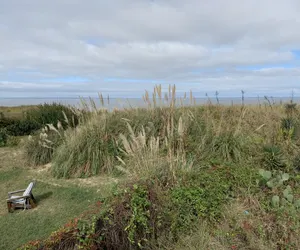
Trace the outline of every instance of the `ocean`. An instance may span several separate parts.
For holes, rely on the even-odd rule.
[[[292,97],[279,97],[273,98],[271,97],[267,99],[263,97],[260,98],[256,97],[245,97],[243,101],[241,97],[220,97],[218,102],[216,98],[196,98],[191,102],[189,98],[186,99],[178,97],[176,100],[176,105],[182,105],[187,106],[193,104],[199,105],[208,103],[209,101],[215,104],[219,103],[223,105],[238,105],[243,103],[248,105],[267,104],[269,103],[274,104],[278,104],[288,102],[292,100]],[[90,103],[90,98],[67,98],[61,97],[59,98],[0,98],[0,106],[11,106],[30,105],[35,105],[54,102],[72,106],[81,107],[83,101]],[[99,98],[93,97],[95,98],[91,98],[95,103],[97,107],[101,107],[106,108],[110,110],[115,108],[120,109],[128,108],[133,107],[147,107],[147,105],[142,98],[109,98],[111,99],[104,98],[104,105],[102,105]],[[162,100],[161,101],[157,100],[157,104],[162,105],[167,105],[169,102]],[[300,103],[300,97],[293,97],[293,103]]]

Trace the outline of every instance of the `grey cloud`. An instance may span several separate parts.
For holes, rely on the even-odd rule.
[[[77,93],[83,91],[89,93],[108,86],[111,92],[115,92],[115,88],[125,91],[131,87],[126,83],[109,84],[102,81],[105,77],[161,79],[167,83],[185,84],[186,88],[197,83],[206,89],[225,90],[243,87],[258,92],[274,86],[282,87],[277,77],[296,84],[299,74],[298,64],[290,50],[300,48],[300,34],[298,30],[300,26],[300,2],[296,0],[247,0],[243,1],[233,0],[184,0],[139,0],[117,0],[111,1],[85,0],[48,1],[44,0],[10,1],[0,0],[0,82],[4,83],[0,87],[1,94],[11,92],[17,87],[27,93],[32,90],[52,89],[53,93]],[[78,83],[70,84],[57,82],[50,85],[39,83],[39,79],[61,77],[75,75],[91,79],[93,83]],[[256,71],[237,71],[234,67],[261,64],[281,64],[293,62],[296,69],[264,69]],[[28,69],[28,73],[14,73],[19,77],[18,81],[8,80],[6,72],[16,72]],[[136,88],[140,92],[151,84],[140,83]],[[21,84],[20,77],[28,82],[37,82],[33,85]],[[204,69],[209,72],[198,74],[192,72]],[[220,67],[224,69],[221,73],[213,70]],[[245,81],[237,85],[236,81]],[[260,85],[265,83],[265,89]]]

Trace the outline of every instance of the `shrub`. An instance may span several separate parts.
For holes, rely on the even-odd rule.
[[[56,126],[59,120],[60,121],[64,129],[65,128],[69,126],[73,127],[77,126],[78,122],[78,116],[73,112],[72,108],[58,103],[46,104],[47,103],[40,105],[26,112],[26,116],[27,120],[30,120],[40,124],[44,126],[48,124],[53,124]]]
[[[16,120],[8,118],[6,118],[2,113],[2,116],[0,116],[0,128],[5,128],[9,126],[14,124],[16,121]]]
[[[7,131],[10,136],[20,136],[29,135],[41,128],[41,125],[38,123],[34,121],[30,120],[16,120],[14,123],[6,127]]]
[[[6,146],[8,138],[8,135],[6,130],[2,128],[0,128],[0,147],[2,147]]]

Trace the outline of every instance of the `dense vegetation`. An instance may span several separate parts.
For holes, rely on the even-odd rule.
[[[78,123],[78,118],[74,110],[70,107],[65,106],[61,104],[54,103],[50,104],[45,103],[40,105],[29,107],[31,106],[27,106],[22,109],[22,106],[16,116],[11,116],[12,112],[7,112],[7,110],[12,111],[8,108],[4,109],[2,106],[3,111],[0,112],[0,147],[13,144],[14,145],[18,140],[15,138],[22,136],[30,135],[33,134],[48,124],[55,124],[56,127],[59,121],[61,125],[65,130],[68,126],[75,127]]]
[[[76,218],[45,240],[31,242],[20,249],[229,249],[300,249],[299,232],[300,182],[300,113],[295,103],[280,105],[268,103],[255,106],[227,106],[207,104],[202,106],[179,107],[175,105],[175,87],[163,98],[160,87],[156,87],[151,102],[147,92],[144,98],[150,107],[146,109],[133,109],[109,112],[97,109],[77,113],[79,126],[62,126],[60,122],[44,127],[41,133],[29,139],[25,146],[25,152],[29,163],[36,165],[52,162],[51,173],[57,178],[67,178],[88,177],[105,174],[122,180],[105,199],[101,197],[93,209]],[[164,99],[168,101],[169,106],[159,107]],[[64,119],[67,125],[69,119]]]

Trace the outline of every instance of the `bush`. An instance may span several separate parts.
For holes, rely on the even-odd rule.
[[[20,136],[29,135],[41,128],[41,125],[38,123],[34,121],[30,120],[16,120],[14,123],[6,127],[6,129],[9,135],[12,136]]]
[[[0,128],[0,147],[2,147],[6,146],[8,138],[8,135],[6,130],[2,128]]]
[[[74,127],[78,125],[78,117],[73,111],[70,107],[57,103],[48,104],[44,103],[46,104],[38,105],[37,107],[30,110],[26,112],[26,116],[27,120],[33,121],[44,126],[47,124],[52,124],[56,126],[59,120],[60,121],[64,129],[68,127],[69,126]]]
[[[3,113],[1,117],[0,115],[0,128],[5,128],[9,126],[14,124],[16,121],[15,119],[11,119],[4,117]]]

